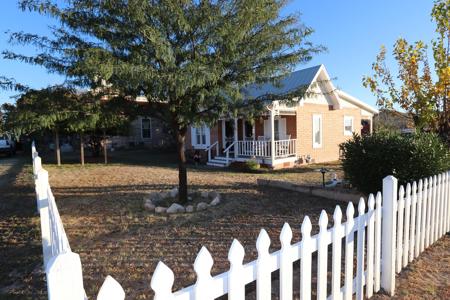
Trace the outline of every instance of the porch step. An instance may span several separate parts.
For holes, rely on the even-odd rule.
[[[226,157],[222,157],[218,156],[212,159],[207,162],[207,165],[211,166],[222,167],[226,167],[227,165],[226,161]],[[232,160],[230,157],[229,162],[232,162]]]

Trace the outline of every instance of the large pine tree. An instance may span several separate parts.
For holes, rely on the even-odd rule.
[[[178,146],[180,202],[184,202],[187,197],[187,181],[185,151],[185,137],[189,125],[206,121],[211,122],[239,107],[252,104],[252,99],[244,99],[240,89],[247,84],[265,82],[278,77],[291,70],[296,64],[310,60],[312,55],[321,50],[305,40],[313,31],[300,23],[297,14],[281,14],[281,10],[286,7],[287,0],[73,0],[69,1],[35,0],[23,0],[20,4],[23,10],[34,10],[55,18],[60,22],[60,27],[54,28],[52,38],[23,33],[13,33],[12,38],[15,42],[35,45],[42,52],[32,57],[4,51],[4,57],[44,66],[52,72],[63,74],[75,84],[96,87],[105,81],[123,95],[137,95],[143,92],[149,101],[155,115],[172,126]]]

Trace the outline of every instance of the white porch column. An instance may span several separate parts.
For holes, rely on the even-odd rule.
[[[272,166],[274,166],[275,158],[275,140],[274,121],[274,113],[273,107],[271,111],[270,109],[270,124],[271,136],[270,134],[271,140],[271,162]]]
[[[237,158],[238,154],[238,123],[238,119],[236,118],[234,118],[234,143],[235,141],[234,150],[234,157]]]

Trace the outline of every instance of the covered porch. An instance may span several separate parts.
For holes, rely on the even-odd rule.
[[[214,142],[207,148],[209,165],[228,165],[234,161],[239,161],[244,162],[251,159],[256,160],[260,163],[272,166],[277,164],[296,160],[297,154],[296,148],[297,148],[296,112],[295,108],[289,108],[277,109],[278,105],[254,120],[248,120],[242,117],[232,118],[224,118],[220,120],[217,125],[217,138],[210,141]]]

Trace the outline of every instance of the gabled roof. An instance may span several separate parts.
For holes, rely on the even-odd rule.
[[[302,87],[309,87],[314,80],[316,76],[322,65],[311,67],[293,72],[287,75],[279,81],[279,84],[275,85],[272,83],[256,84],[252,84],[246,87],[243,91],[244,95],[249,98],[257,98],[266,95],[285,95],[297,90]]]

